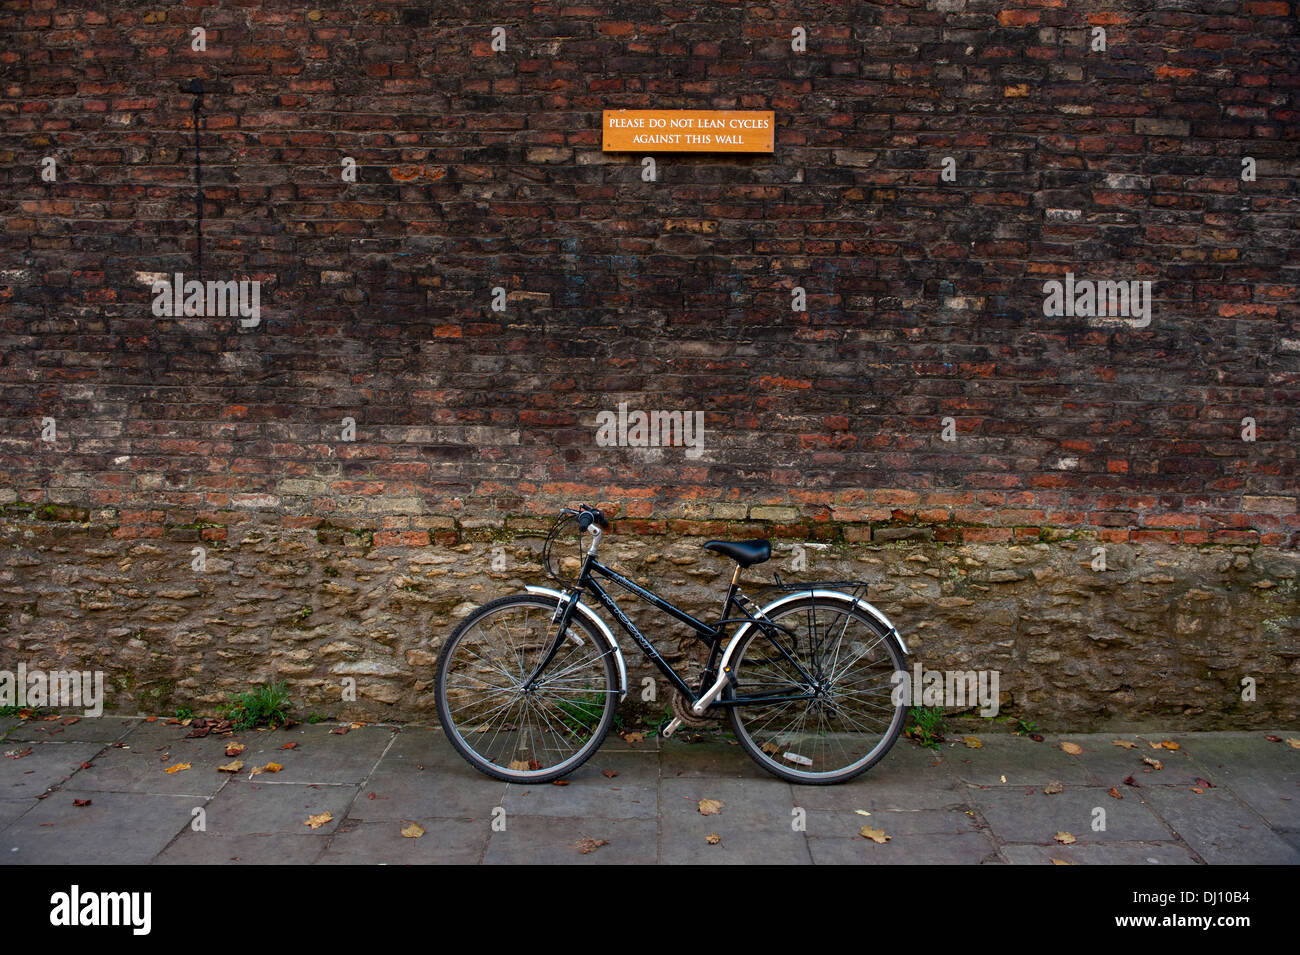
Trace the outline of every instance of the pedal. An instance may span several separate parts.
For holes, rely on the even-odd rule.
[[[674,717],[667,725],[664,729],[662,734],[664,738],[670,738],[681,725],[682,725],[683,721],[680,717]]]

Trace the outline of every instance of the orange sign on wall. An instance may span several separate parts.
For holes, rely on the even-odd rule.
[[[710,152],[774,152],[774,111],[656,110],[605,110],[603,114],[603,151],[628,152],[687,151]]]

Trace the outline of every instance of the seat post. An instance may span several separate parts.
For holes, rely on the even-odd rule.
[[[732,576],[730,587],[735,588],[737,585],[742,568],[738,562]]]

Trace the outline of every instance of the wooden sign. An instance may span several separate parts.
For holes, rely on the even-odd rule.
[[[656,110],[605,110],[603,114],[603,151],[630,152],[692,151],[697,152],[774,152],[774,111]]]

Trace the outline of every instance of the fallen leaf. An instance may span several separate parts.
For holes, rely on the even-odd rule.
[[[882,844],[892,839],[892,837],[885,834],[883,830],[872,828],[868,826],[863,826],[860,830],[860,835],[878,844]]]
[[[614,770],[604,770],[602,774],[608,778],[614,778],[618,776],[618,772]]]
[[[1158,750],[1162,748],[1162,743],[1158,741],[1148,741],[1148,745],[1153,749]]]
[[[1203,794],[1204,790],[1198,787],[1192,787],[1192,791],[1197,794]]]
[[[761,751],[769,755],[775,755],[779,753],[780,747],[775,742],[769,741],[762,745]]]
[[[217,767],[217,772],[234,773],[239,772],[243,767],[245,763],[241,760],[235,760],[231,762]]]
[[[20,750],[17,749],[5,751],[4,756],[10,759],[18,759],[23,758],[31,754],[33,749],[30,745]]]
[[[299,744],[296,742],[289,742],[284,744],[280,748],[283,750],[292,750],[297,748]]]
[[[721,800],[702,798],[698,804],[698,810],[701,815],[716,815],[720,814],[724,804]]]
[[[309,815],[308,819],[304,824],[308,826],[314,830],[332,821],[332,814],[327,811],[319,814]]]
[[[92,805],[92,799],[75,799],[74,797],[73,804],[76,807],[84,807]]]
[[[358,729],[368,725],[364,722],[350,722],[350,729]]]
[[[1162,747],[1167,750],[1175,751],[1180,749],[1180,745],[1178,743],[1167,740],[1161,743]]]
[[[563,787],[569,785],[569,781],[564,779],[557,779],[552,782],[552,785]]]
[[[715,833],[712,833],[706,836],[706,842],[710,845],[718,845],[721,841],[721,836]]]
[[[1000,778],[1000,782],[1004,784],[1008,781],[1005,775],[1001,775]]]
[[[270,773],[277,773],[283,769],[283,765],[273,762],[268,762],[263,768],[264,771]]]
[[[860,810],[855,810],[855,813],[863,816],[870,817],[871,813],[869,811],[858,809]]]
[[[156,722],[159,718],[156,716],[151,716],[146,718],[145,722],[150,723]]]
[[[1107,793],[1112,797],[1118,799],[1123,799],[1122,795],[1116,787],[1111,787]]]
[[[1063,792],[1063,784],[1059,781],[1054,781],[1045,786],[1043,790],[1044,794],[1051,795],[1058,794]]]
[[[234,757],[240,755],[246,748],[244,744],[237,742],[230,742],[225,749],[225,755],[229,757]]]
[[[1136,782],[1134,777],[1130,775],[1123,780],[1123,784],[1136,788],[1140,788],[1139,784]]]
[[[1137,744],[1131,741],[1127,740],[1115,739],[1117,740],[1113,740],[1113,745],[1129,749],[1135,748]]]
[[[190,731],[185,738],[204,738],[211,732],[211,728],[206,726],[199,726],[195,725]]]
[[[1030,739],[1037,742],[1044,742],[1044,737],[1040,734],[1036,733],[1032,733],[1028,735]]]
[[[1196,777],[1194,781],[1196,785],[1208,789],[1215,788],[1213,783],[1200,777]]]
[[[340,725],[330,730],[330,734],[337,735],[344,735],[349,732],[350,727],[345,725]]]
[[[1069,755],[1081,755],[1083,751],[1081,746],[1073,742],[1067,742],[1062,742],[1060,748]]]
[[[628,732],[622,735],[626,742],[631,743],[639,743],[644,741],[646,735],[642,732]]]
[[[975,736],[963,736],[962,741],[967,748],[976,749],[981,749],[983,745],[981,740]]]
[[[401,829],[401,835],[406,838],[419,838],[425,834],[426,830],[416,822],[411,822],[405,827]]]
[[[173,774],[191,769],[191,764],[187,762],[182,763],[178,763],[164,770],[168,774]]]
[[[1076,865],[1076,863],[1064,860],[1059,859],[1054,857],[1049,857],[1052,864],[1057,865],[1063,866],[1068,865]]]
[[[1162,762],[1160,760],[1149,757],[1143,757],[1143,763],[1151,766],[1156,770],[1162,770],[1163,766]]]
[[[61,725],[66,726],[72,725],[78,723],[81,718],[79,717],[69,717],[61,720]]]
[[[519,760],[513,760],[508,764],[508,768],[513,771],[529,771],[529,764],[527,761]]]
[[[1075,843],[1077,840],[1071,833],[1064,831],[1060,831],[1054,836],[1054,840],[1062,844],[1066,845]]]
[[[1265,735],[1265,739],[1271,742],[1283,742],[1282,738],[1274,735]]]
[[[608,840],[600,839],[599,840],[588,837],[583,837],[574,847],[582,854],[589,854],[598,848],[609,844]]]
[[[1296,749],[1300,749],[1300,739],[1296,738],[1287,738],[1285,741],[1291,748]]]

